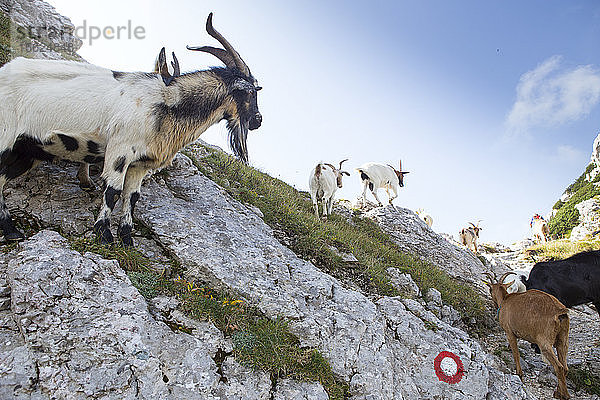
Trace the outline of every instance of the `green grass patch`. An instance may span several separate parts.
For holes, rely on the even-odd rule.
[[[593,394],[600,395],[600,377],[592,373],[586,368],[582,366],[569,366],[567,377],[574,385],[577,391],[583,390],[588,393]]]
[[[591,162],[580,177],[565,190],[572,196],[565,202],[559,201],[554,205],[554,209],[558,211],[548,222],[549,231],[551,236],[558,238],[568,237],[574,227],[578,225],[579,221],[579,212],[574,206],[581,202],[592,198],[600,194],[600,189],[593,184],[600,181],[600,173],[591,183],[585,180],[586,175],[595,167]]]
[[[600,250],[600,240],[591,240],[577,241],[573,242],[567,239],[563,239],[535,245],[527,249],[527,252],[535,257],[536,261],[551,260],[558,260],[567,258],[575,254],[586,251]]]
[[[13,242],[6,242],[1,245],[0,246],[0,252],[6,254],[17,248],[18,244],[19,243],[15,241]]]
[[[433,287],[440,291],[443,300],[459,311],[466,322],[475,317],[480,323],[486,319],[484,301],[472,287],[454,279],[435,266],[416,257],[402,252],[389,236],[383,232],[375,222],[355,215],[350,222],[340,215],[333,215],[325,222],[315,216],[309,199],[299,191],[279,180],[241,163],[225,153],[194,144],[186,153],[203,173],[222,187],[235,198],[258,207],[264,215],[265,222],[277,231],[283,231],[292,250],[301,257],[311,261],[321,269],[343,281],[350,279],[367,292],[378,295],[400,295],[390,282],[386,271],[390,267],[395,267],[406,273],[410,273],[423,292]],[[352,252],[359,261],[357,266],[347,264],[328,246],[333,246],[343,252]],[[197,152],[203,155],[196,157]]]
[[[145,256],[133,247],[123,247],[116,245],[107,245],[99,244],[96,240],[71,237],[69,239],[71,248],[83,254],[86,252],[90,252],[98,254],[107,259],[116,260],[123,269],[127,271],[134,271],[138,272],[143,271],[147,272],[150,271],[151,261]]]

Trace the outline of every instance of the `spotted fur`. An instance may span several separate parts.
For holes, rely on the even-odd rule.
[[[88,163],[104,163],[102,177],[106,185],[102,207],[93,229],[102,242],[112,242],[110,219],[114,207],[115,194],[122,194],[123,213],[118,233],[124,244],[131,245],[132,212],[139,193],[142,179],[148,170],[165,167],[180,149],[197,138],[210,126],[222,120],[227,120],[233,152],[245,163],[248,159],[246,140],[248,129],[259,128],[262,118],[258,110],[256,93],[259,88],[246,65],[244,69],[237,53],[234,57],[232,47],[212,28],[211,15],[207,23],[207,31],[226,45],[228,58],[219,53],[218,57],[226,63],[227,68],[216,68],[171,76],[167,85],[164,79],[165,68],[161,67],[161,73],[118,72],[88,64],[69,61],[37,60],[18,58],[0,68],[0,151],[0,228],[8,239],[18,239],[23,237],[13,226],[2,195],[5,182],[25,173],[39,162],[59,158]],[[77,176],[86,174],[81,169]],[[236,67],[230,61],[235,57]]]

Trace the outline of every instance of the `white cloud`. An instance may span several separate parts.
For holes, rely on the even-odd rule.
[[[553,56],[543,62],[534,69],[522,75],[516,89],[517,98],[511,110],[506,119],[506,126],[509,133],[516,134],[527,132],[531,127],[551,127],[577,120],[588,114],[600,100],[600,72],[591,65],[580,66],[570,69],[561,67],[562,58],[558,56]]]

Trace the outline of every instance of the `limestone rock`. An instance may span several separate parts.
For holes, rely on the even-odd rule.
[[[30,48],[24,49],[15,49],[19,53],[27,52],[36,58],[53,59],[63,59],[65,54],[74,59],[81,59],[76,53],[82,45],[82,41],[74,35],[75,27],[69,19],[61,15],[49,4],[40,0],[0,0],[0,9],[6,13],[14,23],[19,24],[32,39]],[[14,39],[11,44],[12,48],[22,46],[24,42]]]
[[[216,351],[224,347],[222,334],[210,324],[196,322],[198,336],[172,332],[164,323],[156,321],[151,315],[144,299],[131,284],[127,276],[115,263],[89,253],[83,256],[69,248],[67,241],[53,231],[42,231],[20,245],[2,266],[11,289],[11,310],[2,314],[0,357],[0,393],[2,398],[137,399],[269,399],[272,384],[266,374],[250,371],[231,360],[223,371],[227,378],[225,383],[219,374],[214,359]]]
[[[462,331],[451,327],[428,311],[418,318],[397,299],[384,298],[375,303],[359,293],[345,288],[335,279],[321,271],[309,262],[300,259],[273,237],[272,231],[252,210],[229,197],[224,191],[199,173],[191,175],[187,167],[182,177],[174,168],[168,168],[163,175],[164,186],[150,179],[143,189],[136,216],[143,221],[186,268],[187,280],[199,280],[237,293],[270,317],[281,316],[289,319],[291,329],[300,339],[303,346],[315,346],[327,357],[335,373],[349,382],[353,399],[411,399],[440,397],[447,399],[484,399],[490,388],[504,383],[490,381],[489,357],[479,345]],[[446,349],[455,350],[465,359],[469,373],[463,384],[451,385],[440,382],[433,371],[433,358]],[[436,333],[426,327],[433,325],[441,327]]]
[[[600,201],[594,198],[590,198],[575,205],[575,208],[578,210],[580,218],[580,222],[572,231],[570,237],[571,240],[581,240],[586,238],[586,236],[591,235],[600,230]]]
[[[393,206],[377,207],[363,215],[376,221],[384,232],[390,235],[393,241],[405,252],[416,255],[432,263],[450,275],[470,283],[479,288],[482,293],[487,291],[482,285],[483,272],[488,270],[473,253],[466,249],[455,245],[429,228],[414,212],[408,209]]]

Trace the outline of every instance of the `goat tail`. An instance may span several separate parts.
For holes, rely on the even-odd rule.
[[[567,310],[559,312],[555,315],[554,320],[555,320],[556,332],[560,335],[561,333],[568,337],[568,335],[570,327],[570,321]]]
[[[556,316],[555,319],[559,324],[569,326],[569,318],[568,313],[569,312],[565,311]]]

